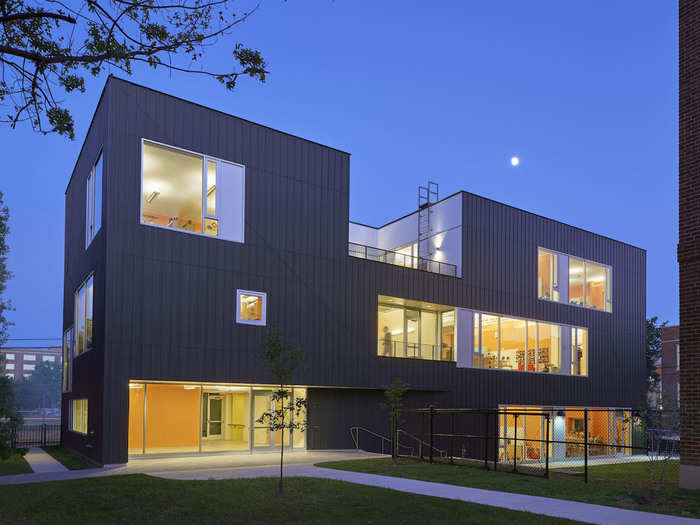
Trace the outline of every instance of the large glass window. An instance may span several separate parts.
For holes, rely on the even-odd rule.
[[[518,370],[523,370],[525,360],[526,338],[526,329],[527,321],[520,319],[514,319],[503,317],[501,319],[501,340],[500,363],[499,368],[503,369]]]
[[[70,391],[71,387],[72,353],[72,347],[73,343],[72,339],[73,330],[70,328],[64,332],[62,348],[63,359],[62,364],[63,371],[62,384],[62,391],[66,392]]]
[[[141,222],[147,224],[243,242],[244,222],[244,167],[202,155],[147,141],[143,142]]]
[[[538,247],[538,295],[540,299],[565,302],[579,306],[610,312],[612,311],[612,268],[606,265],[559,253]],[[568,281],[559,283],[560,270],[566,275],[568,265]]]
[[[481,313],[474,313],[474,367],[549,373],[562,373],[569,374],[569,370],[561,371],[562,330],[571,330],[575,338],[576,328],[554,324]],[[586,329],[578,329],[585,334]]]
[[[377,329],[377,354],[381,356],[448,361],[455,361],[454,343],[455,339],[455,316],[454,309],[426,303],[410,302],[412,304],[391,304],[391,302],[398,302],[402,300],[391,298],[381,298],[378,306]]]
[[[75,319],[76,341],[75,354],[79,355],[93,346],[93,277],[92,274],[79,289],[75,294]]]
[[[83,434],[88,434],[88,399],[74,399],[70,401],[69,426],[69,430]]]
[[[103,176],[102,161],[102,153],[100,153],[98,159],[92,168],[87,178],[86,191],[86,241],[85,246],[88,247],[101,227],[102,203],[102,180]]]

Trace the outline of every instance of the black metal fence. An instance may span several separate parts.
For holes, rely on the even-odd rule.
[[[429,407],[420,409],[403,409],[396,414],[392,423],[392,451],[394,456],[413,456],[427,461],[477,465],[490,469],[549,477],[552,471],[581,478],[587,483],[591,474],[590,467],[623,463],[664,461],[672,465],[678,455],[679,443],[668,423],[668,415],[655,417],[623,409],[564,408],[560,409],[508,408],[495,410],[455,409],[438,409]]]
[[[12,448],[27,448],[31,446],[44,446],[60,444],[61,438],[61,424],[37,424],[35,425],[24,425],[17,429],[11,440],[11,444]]]

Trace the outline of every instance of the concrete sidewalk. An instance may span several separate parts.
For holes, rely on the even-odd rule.
[[[68,469],[62,464],[39,447],[30,447],[29,450],[25,456],[25,460],[28,462],[34,473],[38,474],[57,473],[68,472]]]

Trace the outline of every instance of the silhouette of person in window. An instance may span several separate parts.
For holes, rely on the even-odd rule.
[[[383,327],[384,337],[384,356],[392,356],[392,335],[387,326]]]

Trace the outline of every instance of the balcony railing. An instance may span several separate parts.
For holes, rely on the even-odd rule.
[[[424,344],[401,341],[388,341],[380,340],[378,343],[378,355],[389,357],[418,359],[444,361],[455,361],[454,348],[445,344],[439,345]]]
[[[417,269],[434,273],[456,277],[457,275],[457,266],[453,264],[432,260],[388,250],[362,245],[350,242],[349,245],[349,256],[405,267]]]

